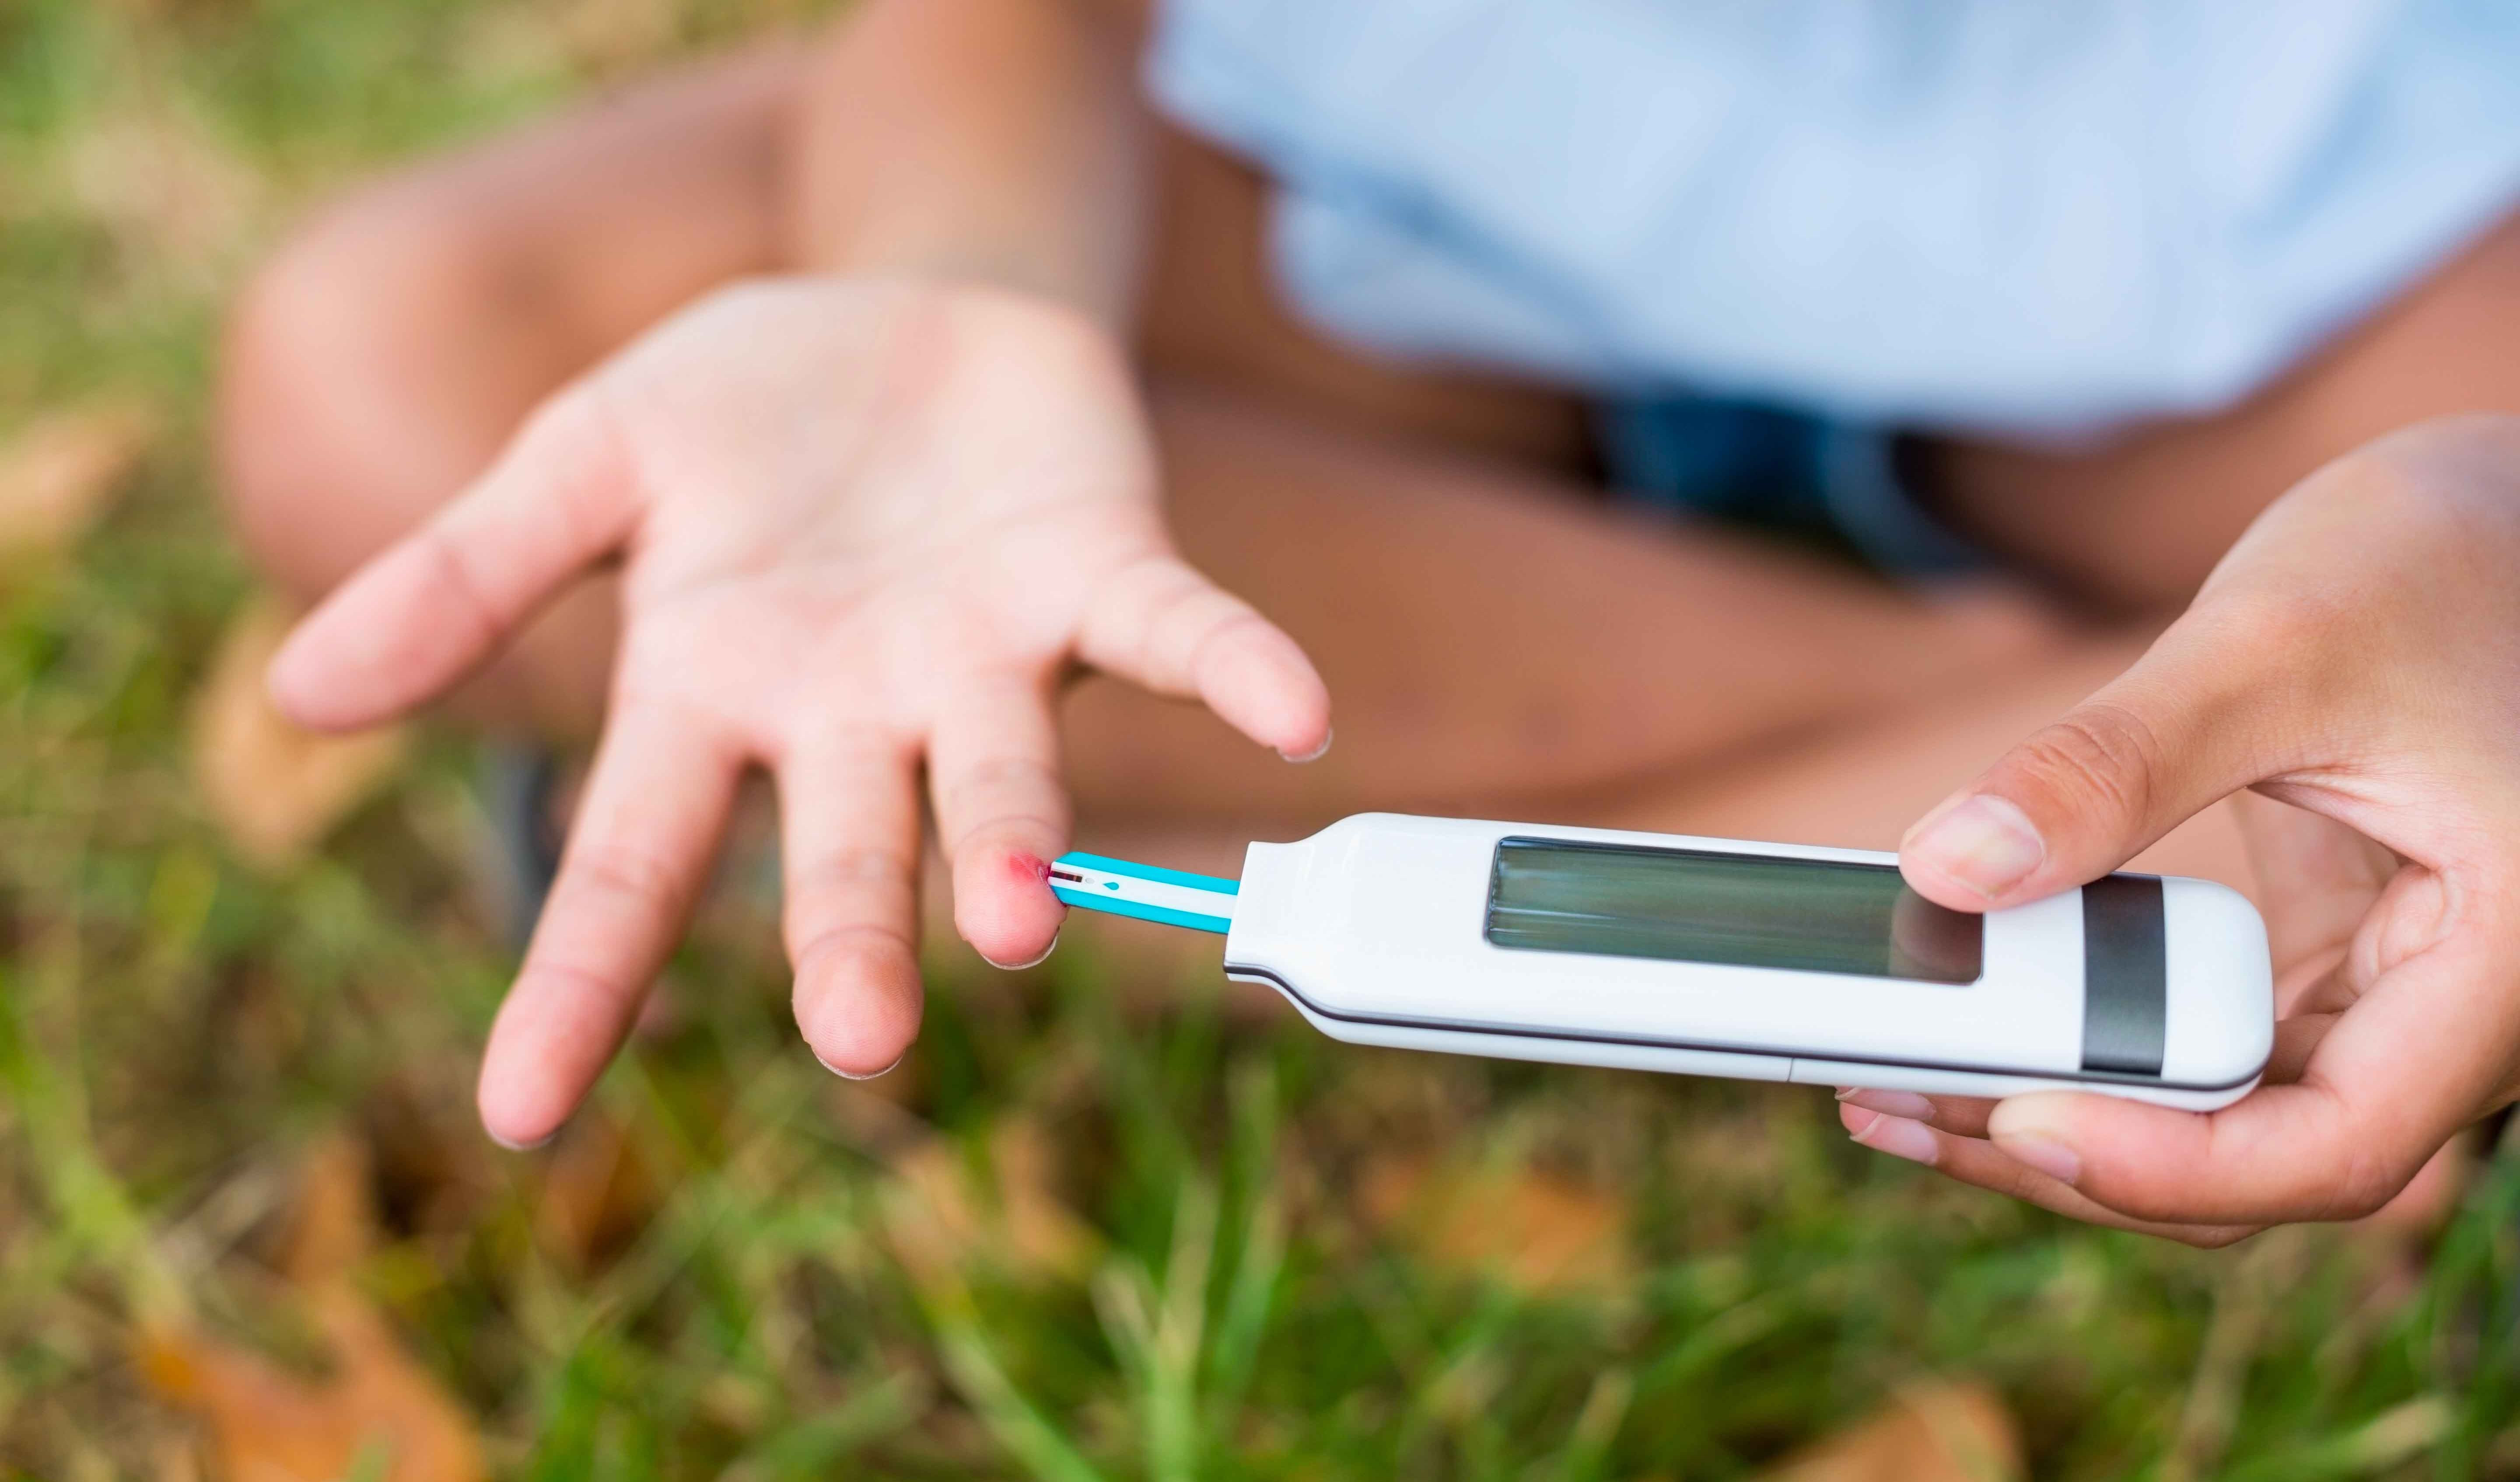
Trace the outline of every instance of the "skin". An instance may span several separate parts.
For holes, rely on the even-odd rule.
[[[1183,561],[1162,527],[1148,444],[1113,347],[1078,316],[1018,295],[859,277],[742,286],[705,299],[544,405],[496,468],[333,595],[277,655],[269,682],[283,709],[313,727],[356,728],[404,711],[465,675],[563,582],[599,559],[619,559],[622,624],[605,733],[552,897],[485,1055],[483,1115],[509,1141],[547,1136],[609,1058],[702,886],[745,766],[769,771],[783,800],[788,942],[799,1024],[819,1059],[841,1074],[877,1074],[899,1058],[919,1021],[914,926],[922,759],[966,937],[994,962],[1021,964],[1045,952],[1061,916],[1043,875],[1069,831],[1050,706],[1056,677],[1070,660],[1202,702],[1253,740],[1290,756],[1317,754],[1328,741],[1328,692],[1294,642]]]
[[[2102,874],[2198,809],[2248,788],[2241,824],[2259,873],[2278,976],[2278,1037],[2265,1087],[2224,1110],[2194,1114],[2080,1093],[2041,1093],[1995,1103],[1862,1092],[1847,1096],[1846,1124],[1868,1145],[2077,1216],[2220,1244],[2272,1223],[2360,1217],[2382,1207],[2463,1127],[2520,1096],[2520,606],[2506,578],[2520,548],[2520,418],[2471,417],[2430,422],[2381,439],[2309,478],[2261,516],[2218,566],[2184,615],[2126,673],[2014,748],[1918,823],[1902,845],[1902,869],[1916,890],[1957,909],[1983,910],[2029,901]]]
[[[1012,964],[1046,951],[1060,922],[1038,864],[1069,843],[1071,797],[1100,846],[1225,865],[1238,840],[1386,806],[1883,846],[1981,763],[2124,670],[2250,517],[2329,456],[2338,426],[2520,397],[2509,371],[2377,395],[2520,313],[2520,259],[2498,234],[2250,406],[2073,457],[1958,441],[1926,449],[1949,516],[2018,561],[2031,585],[1916,595],[1764,543],[1605,509],[1585,475],[1581,408],[1545,389],[1368,360],[1324,340],[1276,308],[1261,252],[1262,186],[1246,169],[1148,121],[1130,88],[1141,19],[1128,7],[1043,0],[866,0],[822,41],[735,57],[365,189],[313,219],[240,300],[223,374],[222,447],[238,528],[267,571],[320,606],[274,669],[274,694],[308,724],[356,726],[437,697],[482,725],[603,740],[561,881],[483,1059],[484,1124],[515,1145],[550,1136],[608,1058],[702,881],[737,776],[757,766],[779,784],[799,1031],[828,1065],[857,1075],[888,1065],[915,1033],[922,803],[949,865],[955,924],[984,955]],[[2141,865],[2248,882],[2236,833],[2214,807],[2146,847]],[[1957,1105],[1926,1135],[1970,1136]]]

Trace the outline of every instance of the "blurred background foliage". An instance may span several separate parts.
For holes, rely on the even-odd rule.
[[[2080,1228],[1861,1152],[1815,1092],[1361,1052],[1331,1045],[1129,925],[1079,932],[1044,969],[1008,979],[939,947],[927,1034],[900,1072],[862,1087],[824,1074],[795,1042],[774,932],[754,890],[716,901],[597,1103],[551,1148],[507,1154],[473,1127],[469,1079],[508,961],[480,888],[482,825],[466,748],[441,735],[317,742],[260,709],[255,664],[281,621],[219,532],[205,430],[221,295],[304,204],[379,163],[496,128],[682,53],[812,22],[818,5],[737,0],[0,0],[0,1470],[49,1478],[1008,1476],[1632,1478],[2007,1476],[2159,1479],[2520,1476],[2520,1160],[2486,1162],[2447,1224],[2420,1235],[2287,1231],[2213,1255]]]

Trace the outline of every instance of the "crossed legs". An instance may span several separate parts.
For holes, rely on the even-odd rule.
[[[1609,506],[1581,478],[1580,413],[1540,390],[1375,364],[1321,342],[1270,304],[1257,247],[1260,188],[1234,165],[1183,140],[1170,140],[1142,340],[1177,531],[1192,558],[1304,642],[1331,686],[1339,743],[1323,763],[1288,769],[1199,713],[1088,679],[1067,708],[1067,766],[1087,828],[1178,836],[1193,850],[1371,806],[1501,813],[1878,845],[2001,744],[2098,684],[2133,651],[2128,638],[2080,630],[2025,596],[1922,599],[1821,561],[1709,529],[1656,523]],[[463,487],[541,397],[676,308],[727,281],[786,269],[789,117],[809,58],[792,46],[723,59],[488,145],[420,164],[343,199],[285,245],[241,302],[227,348],[220,428],[234,520],[254,559],[280,583],[311,600]],[[479,723],[578,740],[599,725],[613,628],[612,593],[597,577],[561,600],[456,701]],[[2231,876],[2235,858],[2213,837],[2169,846],[2189,867]]]

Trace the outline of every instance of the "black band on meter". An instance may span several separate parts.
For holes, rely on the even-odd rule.
[[[2151,1076],[2162,1072],[2166,1022],[2166,954],[2163,882],[2157,876],[2118,874],[2086,884],[2081,891],[2084,930],[2085,998],[2082,1065],[2085,1070]]]

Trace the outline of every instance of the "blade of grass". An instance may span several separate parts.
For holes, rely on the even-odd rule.
[[[929,1282],[920,1296],[937,1337],[945,1370],[956,1390],[1002,1447],[1039,1482],[1102,1482],[1102,1476],[1014,1385],[999,1363],[968,1291],[957,1278]]]
[[[1171,1248],[1166,1264],[1157,1322],[1149,1349],[1150,1360],[1147,1395],[1148,1469],[1155,1482],[1192,1482],[1198,1472],[1199,1443],[1197,1379],[1206,1313],[1206,1295],[1217,1229],[1217,1201],[1212,1188],[1203,1177],[1186,1180],[1177,1203]]]
[[[1595,1381],[1571,1428],[1568,1439],[1552,1474],[1556,1482],[1592,1482],[1602,1474],[1608,1454],[1635,1395],[1634,1375],[1623,1367],[1603,1370]]]

